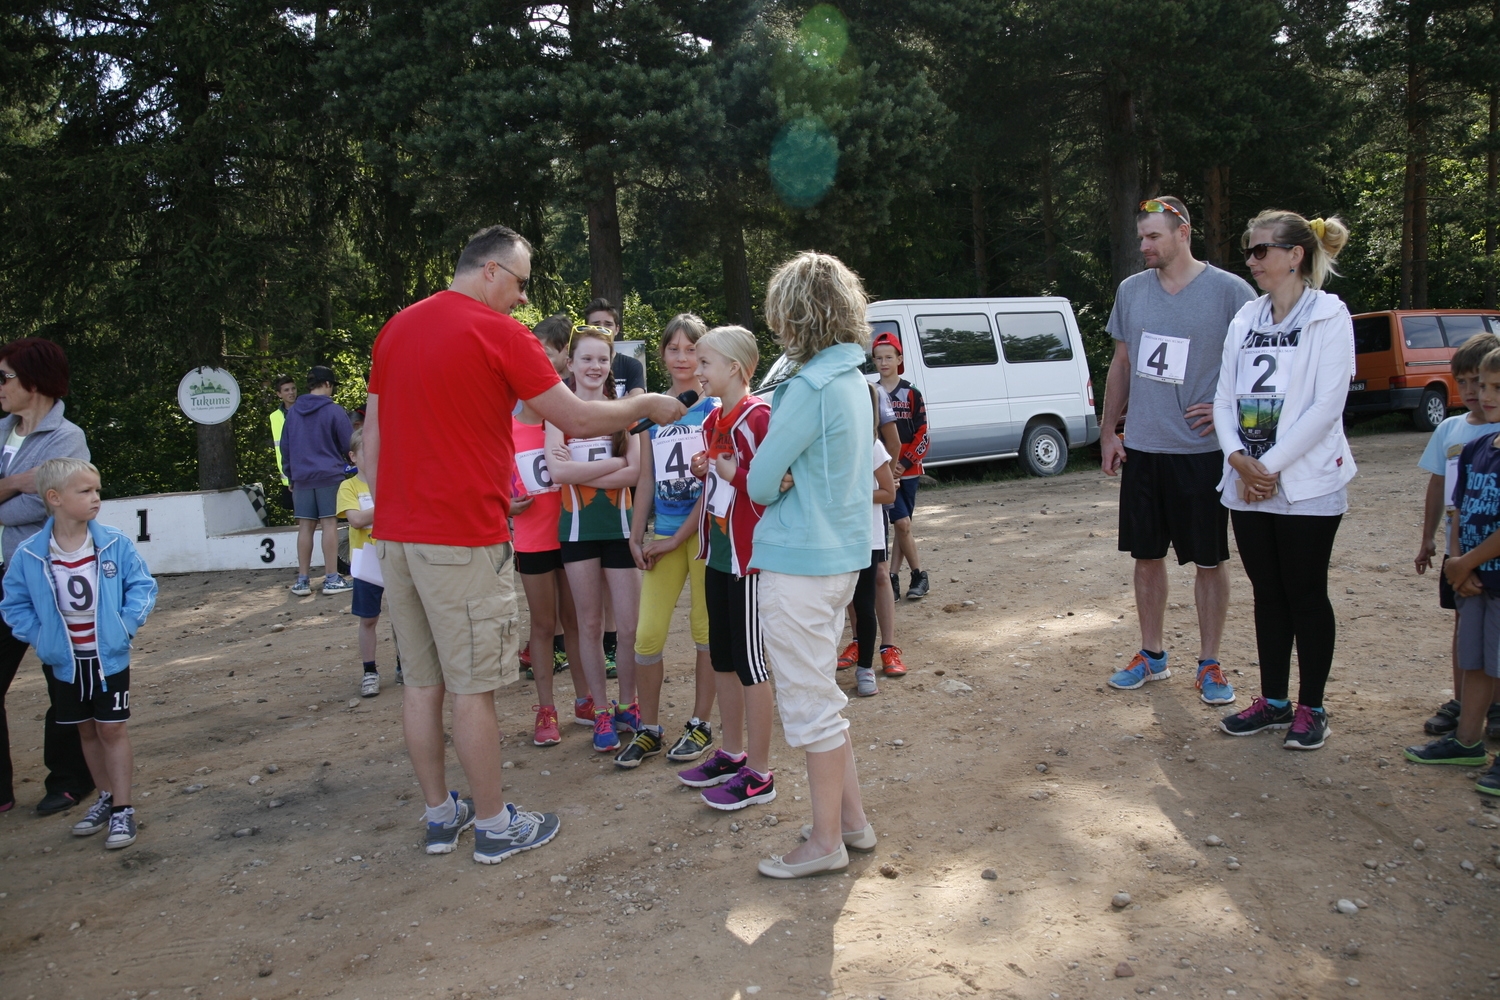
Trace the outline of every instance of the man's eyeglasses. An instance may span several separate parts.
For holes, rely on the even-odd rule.
[[[1165,202],[1157,200],[1148,200],[1140,202],[1139,211],[1151,213],[1170,213],[1176,216],[1182,225],[1189,225],[1188,221],[1179,210]]]
[[[1271,248],[1277,248],[1289,250],[1296,246],[1296,244],[1273,242],[1271,243],[1262,243],[1247,247],[1244,251],[1245,257],[1252,257],[1257,260],[1263,260]]]
[[[518,288],[521,293],[525,294],[530,278],[529,276],[524,278],[503,264],[496,260],[492,260],[497,266],[509,273],[517,279],[518,283]]]

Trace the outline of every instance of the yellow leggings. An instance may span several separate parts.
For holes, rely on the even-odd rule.
[[[661,661],[670,627],[671,618],[685,581],[691,578],[691,604],[690,619],[692,636],[698,650],[708,650],[709,632],[704,585],[705,561],[694,558],[699,548],[696,532],[674,550],[659,558],[653,568],[643,574],[635,646],[637,664],[651,664]]]

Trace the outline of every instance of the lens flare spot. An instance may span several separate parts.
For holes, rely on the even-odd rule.
[[[839,160],[838,142],[821,118],[805,117],[789,123],[781,129],[772,144],[769,165],[771,179],[779,197],[789,207],[801,209],[811,208],[821,201],[833,184]]]

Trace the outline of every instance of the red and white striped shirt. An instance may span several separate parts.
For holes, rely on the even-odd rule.
[[[91,537],[86,537],[82,546],[68,553],[59,548],[54,537],[49,544],[51,567],[59,606],[76,656],[80,657],[97,655],[96,621],[98,570],[95,547]]]

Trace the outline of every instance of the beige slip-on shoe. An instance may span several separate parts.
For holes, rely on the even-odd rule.
[[[873,851],[878,844],[872,823],[867,823],[863,829],[856,831],[842,831],[842,837],[843,843],[847,848],[859,851]],[[812,828],[812,824],[804,824],[799,832],[802,840],[810,839]]]
[[[758,867],[760,874],[770,877],[782,879],[792,879],[810,876],[821,873],[842,870],[848,866],[848,854],[844,845],[840,844],[836,851],[828,855],[801,863],[786,862],[781,855],[774,855],[759,862]]]

